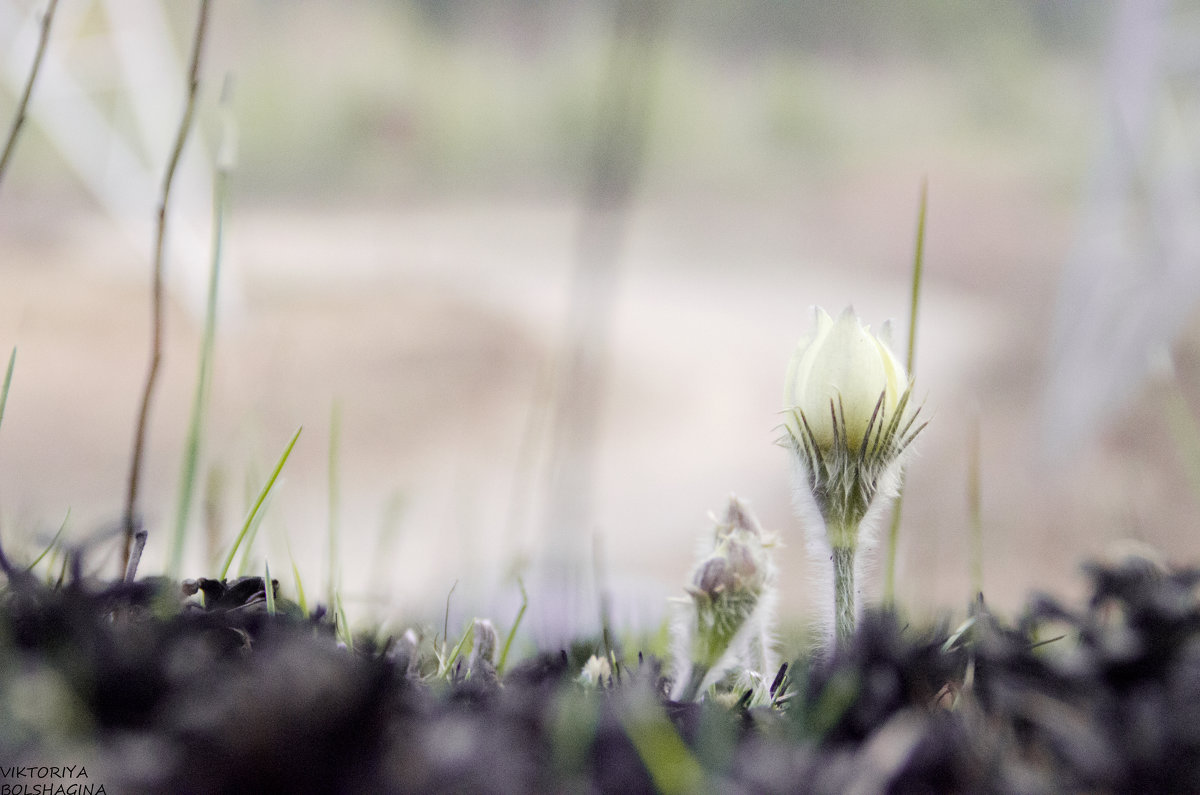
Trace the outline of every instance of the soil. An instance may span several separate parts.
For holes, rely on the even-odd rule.
[[[263,579],[200,580],[186,589],[205,593],[205,606],[180,602],[180,584],[157,579],[108,584],[71,579],[53,590],[10,568],[0,607],[0,779],[6,787],[64,787],[73,791],[154,793],[487,791],[492,792],[850,792],[1183,792],[1200,788],[1197,732],[1200,686],[1198,572],[1167,570],[1134,555],[1114,567],[1090,569],[1090,600],[1073,606],[1043,596],[1012,626],[977,605],[970,623],[924,628],[892,613],[869,612],[852,638],[827,657],[802,656],[779,670],[762,705],[751,706],[751,692],[725,688],[697,703],[672,703],[661,663],[631,649],[613,650],[597,639],[531,657],[498,674],[494,642],[440,666],[430,642],[362,634],[350,648],[335,642],[333,625],[318,612],[308,617],[283,600],[268,608]],[[591,653],[616,661],[612,673],[585,685],[578,673]]]

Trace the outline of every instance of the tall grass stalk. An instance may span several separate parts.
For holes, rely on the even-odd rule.
[[[172,150],[165,170],[158,207],[153,259],[151,353],[135,429],[124,515],[124,544],[120,565],[122,574],[127,570],[138,520],[137,504],[150,409],[162,358],[164,326],[164,271],[166,227],[175,174],[191,127],[196,105],[199,85],[199,64],[208,25],[210,0],[201,0],[198,19],[193,40],[191,60],[188,75],[185,107]]]
[[[1189,483],[1196,498],[1200,500],[1200,426],[1190,408],[1181,386],[1174,372],[1174,365],[1169,363],[1165,397],[1166,409],[1166,421],[1177,452],[1183,464]]]
[[[301,577],[290,543],[290,540],[285,530],[284,535],[285,543],[288,553],[294,580],[297,592],[297,603],[303,616],[309,616],[306,596]]]
[[[44,57],[50,36],[51,27],[57,6],[57,0],[49,0],[42,18],[38,43],[30,70],[21,96],[18,102],[16,112],[0,158],[0,183],[2,183],[14,150],[16,142],[27,118],[27,109]]]
[[[474,640],[474,622],[472,622],[451,651],[440,662],[437,674],[437,678],[444,678],[451,670],[454,663],[461,655],[464,646],[469,647],[468,643]]]
[[[253,545],[271,502],[271,496],[268,495],[261,508],[254,517],[242,546],[243,550],[240,565],[238,571],[238,576],[245,576],[250,574],[254,566],[251,556]]]
[[[339,589],[340,570],[339,555],[340,511],[340,454],[341,412],[339,402],[335,400],[331,408],[328,467],[328,597],[330,606],[334,604],[335,597]]]
[[[921,185],[911,286],[910,309],[910,320],[908,332],[906,366],[909,379],[914,378],[915,364],[916,338],[921,287],[923,276],[928,187],[928,180],[923,180]],[[904,475],[901,471],[889,529],[884,578],[883,602],[887,605],[895,604],[895,571],[904,492]]]
[[[517,582],[522,598],[522,602],[513,624],[509,632],[506,637],[496,669],[497,674],[503,674],[512,642],[521,624],[528,605],[528,596],[522,580],[519,576]]]
[[[334,600],[332,608],[336,617],[337,635],[349,650],[353,651],[354,645],[353,635],[350,630],[348,621],[340,593],[335,593],[333,597]]]
[[[26,571],[30,572],[56,547],[67,525],[70,515],[69,507],[63,520],[55,534],[49,543],[37,557],[26,567]]]
[[[449,615],[451,598],[458,584],[458,580],[455,581],[447,593],[442,636],[442,647],[443,653],[448,644],[448,635]],[[436,637],[435,639],[435,648],[436,646]]]
[[[276,613],[276,606],[273,585],[268,561],[264,561],[264,569],[265,573],[264,582],[264,591],[267,613],[273,617]]]
[[[15,345],[10,354],[2,386],[0,386],[0,424],[2,424],[15,366],[17,351]]]
[[[2,425],[3,418],[8,397],[15,365],[16,353],[15,345],[10,354],[3,383],[0,387],[0,425]],[[0,544],[0,569],[7,575],[11,577],[13,569],[10,563],[4,553],[2,544]]]
[[[968,448],[967,494],[970,532],[970,571],[971,596],[972,603],[983,591],[983,529],[981,499],[981,433],[979,413],[975,410],[972,416],[969,429]]]
[[[256,517],[271,491],[281,471],[292,451],[302,431],[302,427],[297,430],[281,456],[254,504],[248,513],[241,529],[230,550],[219,575],[219,579],[224,579],[227,575],[237,551],[250,530]]]
[[[196,385],[184,451],[180,488],[174,531],[169,552],[167,574],[174,579],[180,577],[188,522],[196,489],[197,472],[211,384],[220,273],[223,253],[223,236],[230,164],[219,158],[214,172],[212,236],[211,249],[212,258],[208,280],[206,306]]]

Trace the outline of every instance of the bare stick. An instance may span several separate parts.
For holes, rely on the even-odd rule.
[[[125,538],[121,567],[123,573],[128,565],[137,522],[137,500],[149,411],[162,356],[165,228],[174,176],[191,126],[197,100],[200,57],[207,27],[210,0],[201,0],[188,75],[186,105],[164,176],[158,208],[153,270],[152,305],[152,333],[151,356],[136,427],[124,517]]]
[[[136,576],[136,572],[149,534],[144,530],[137,530],[134,535],[134,542],[131,554],[124,573],[124,581],[128,583],[134,582]]]
[[[26,119],[26,112],[32,92],[47,46],[52,21],[57,5],[57,0],[50,0],[42,19],[40,36],[33,63],[17,107],[17,111],[0,159],[0,182],[2,182],[17,139]]]

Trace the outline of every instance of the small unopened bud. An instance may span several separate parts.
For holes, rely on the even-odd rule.
[[[474,640],[471,658],[472,670],[476,665],[477,661],[482,661],[494,667],[496,651],[498,643],[497,633],[489,619],[476,619],[474,623]]]
[[[765,617],[773,600],[773,569],[769,549],[775,542],[774,536],[764,532],[751,512],[735,496],[731,498],[723,520],[716,520],[713,549],[697,565],[693,573],[686,612],[681,612],[675,635],[678,639],[676,687],[672,696],[680,700],[693,700],[703,686],[730,664],[753,664],[748,660],[737,660],[754,652],[755,664],[763,664],[769,654],[769,640]]]
[[[696,589],[706,595],[711,599],[716,599],[721,593],[732,589],[734,582],[728,561],[722,557],[714,557],[703,562],[697,572],[694,581]]]
[[[418,657],[417,651],[419,646],[420,640],[416,633],[410,628],[405,630],[402,636],[397,640],[388,654],[388,658],[398,667],[403,669],[406,675],[414,673],[417,669]]]
[[[761,538],[764,533],[757,519],[741,500],[731,493],[724,517],[716,523],[716,533],[718,538],[729,535],[738,531]]]
[[[612,673],[610,664],[607,658],[592,655],[583,666],[578,681],[586,687],[604,687],[611,679]]]
[[[720,540],[712,554],[699,564],[693,579],[694,589],[715,601],[720,595],[756,597],[761,591],[765,581],[763,569],[757,558],[764,554],[763,547],[758,537],[748,538],[744,535],[728,535]]]

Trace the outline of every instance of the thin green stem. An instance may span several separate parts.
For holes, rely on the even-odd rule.
[[[910,381],[914,376],[915,366],[916,334],[923,276],[928,189],[928,180],[922,180],[919,203],[916,237],[911,287],[910,316],[907,345],[906,369]],[[885,605],[894,605],[895,591],[895,576],[898,542],[902,512],[904,485],[904,478],[901,472],[889,528],[884,577],[883,601]]]
[[[517,614],[514,622],[505,640],[496,670],[499,675],[504,672],[511,645],[528,606],[528,596],[524,585],[522,579],[518,576],[517,583],[521,593],[522,601],[521,606]]]
[[[264,591],[267,613],[271,616],[276,615],[276,606],[273,583],[268,562],[264,561],[265,576],[264,579]]]
[[[920,291],[923,275],[927,207],[928,183],[924,179],[921,186],[911,291],[910,320],[907,347],[906,369],[911,379],[915,366],[916,333],[920,301]]]
[[[330,437],[328,456],[328,596],[331,605],[339,586],[340,563],[338,559],[339,547],[340,490],[340,460],[341,412],[339,402],[335,400],[331,408]]]
[[[285,530],[284,537],[286,546],[291,564],[292,572],[297,592],[297,602],[302,615],[306,617],[309,615],[307,604],[306,595],[304,590],[301,576],[290,545],[290,540]]]
[[[971,420],[968,443],[968,472],[967,493],[970,527],[970,564],[971,600],[974,601],[983,591],[983,529],[981,503],[981,436],[979,414],[975,411]]]
[[[834,627],[836,644],[840,647],[847,643],[854,634],[857,621],[857,598],[854,571],[856,549],[852,546],[839,546],[832,546],[832,554],[834,585]]]
[[[1172,376],[1168,383],[1165,396],[1166,404],[1166,418],[1176,450],[1184,466],[1191,487],[1195,496],[1200,499],[1200,426],[1191,410],[1178,380]]]
[[[223,236],[228,177],[228,169],[219,164],[214,173],[211,261],[207,290],[206,307],[197,378],[184,454],[179,500],[167,571],[169,578],[180,577],[188,521],[196,489],[196,477],[212,376],[219,283],[223,250]]]
[[[15,365],[16,351],[16,346],[11,351],[2,387],[0,387],[0,424],[2,424],[5,409],[11,385]],[[11,578],[12,572],[12,568],[3,551],[2,546],[0,546],[0,571],[2,571]]]
[[[698,662],[693,662],[689,675],[687,684],[680,694],[680,696],[677,700],[685,703],[695,701],[699,693],[702,684],[710,669],[708,666]]]
[[[66,515],[60,526],[48,545],[25,569],[28,572],[38,565],[55,546],[61,537],[67,525],[68,520],[70,516],[70,509],[68,508]]]
[[[299,428],[294,435],[278,461],[272,473],[246,517],[241,530],[230,549],[219,576],[221,580],[226,577],[236,553],[254,523],[255,518],[262,507],[293,449],[303,429]]]
[[[2,387],[0,387],[0,424],[2,422],[14,372],[17,350],[15,345],[11,352],[7,366]]]

